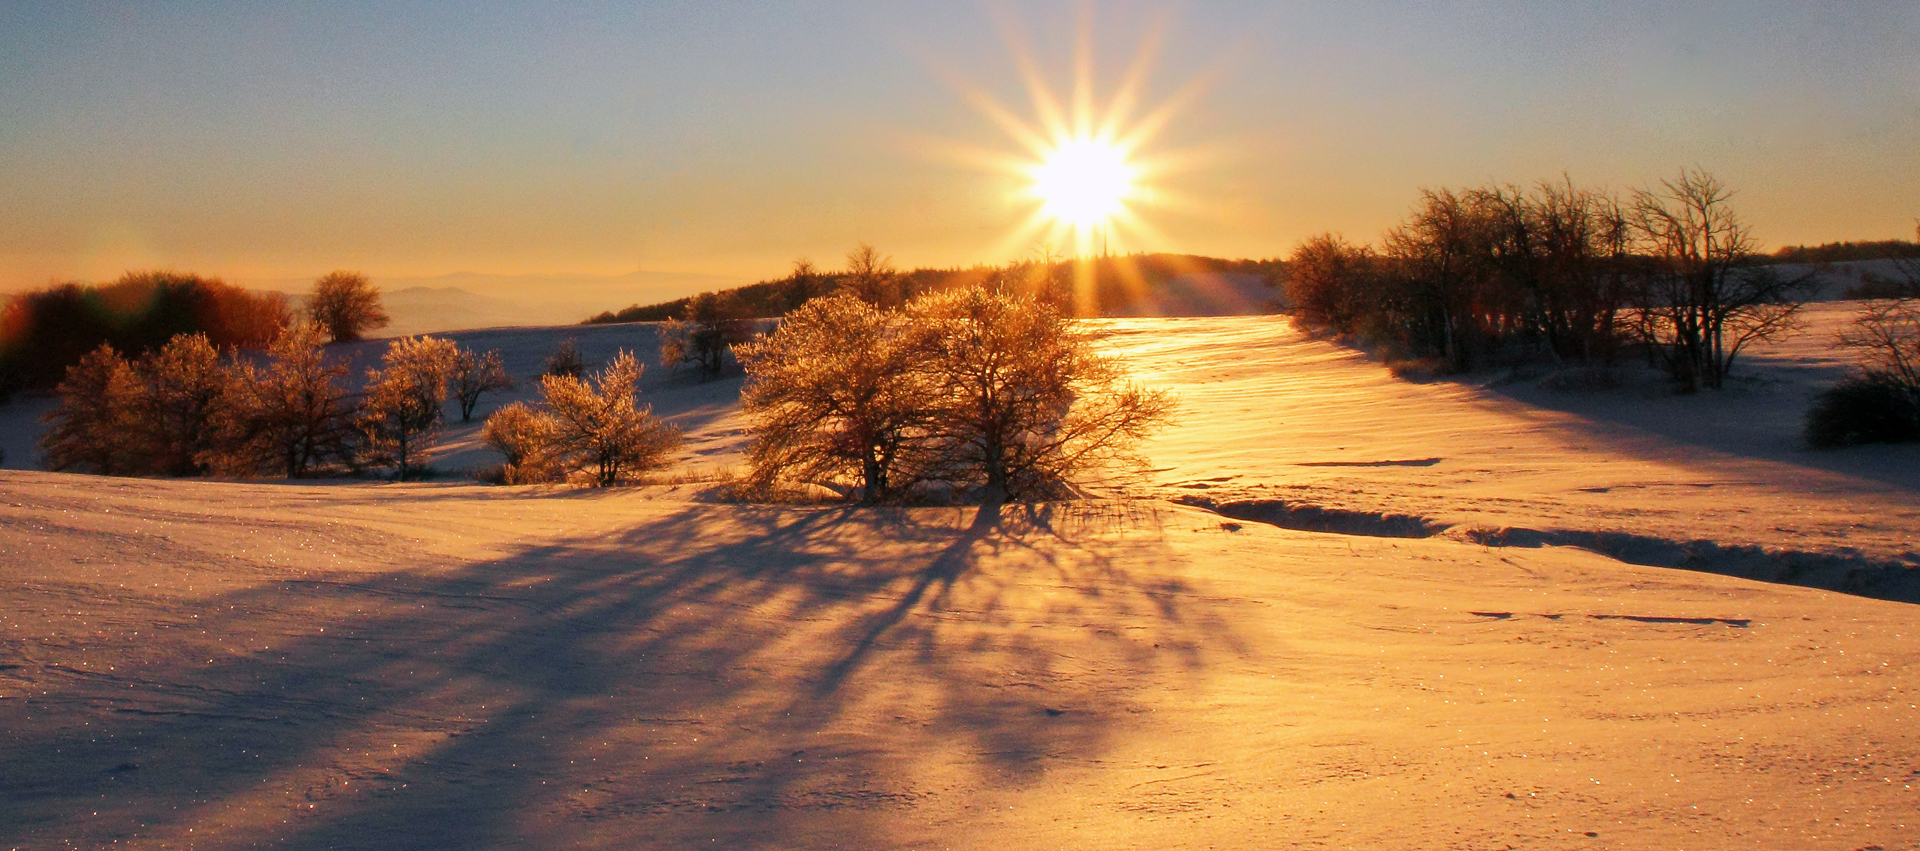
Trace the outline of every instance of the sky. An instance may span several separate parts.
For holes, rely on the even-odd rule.
[[[1920,2],[1279,2],[1086,3],[848,2],[59,2],[0,0],[0,290],[115,277],[127,269],[176,268],[251,283],[308,279],[342,267],[374,276],[693,273],[744,282],[781,276],[798,257],[832,269],[861,240],[907,267],[1007,262],[1043,251],[1027,177],[1004,164],[1033,158],[995,109],[1029,127],[1045,124],[1028,82],[1069,99],[1081,66],[1098,117],[1133,73],[1133,108],[1118,110],[1120,130],[1135,131],[1142,186],[1125,223],[1106,230],[1109,250],[1274,258],[1321,231],[1370,242],[1402,218],[1421,188],[1562,180],[1628,192],[1697,167],[1720,177],[1763,245],[1914,237],[1920,210]]]

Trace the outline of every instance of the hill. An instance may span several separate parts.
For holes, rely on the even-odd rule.
[[[1145,316],[1230,315],[1272,312],[1280,296],[1277,285],[1283,264],[1276,260],[1224,260],[1193,255],[1135,254],[1047,263],[1035,262],[953,269],[917,269],[897,274],[899,290],[904,297],[978,283],[1001,283],[1029,290],[1066,293],[1079,316]],[[781,316],[811,297],[843,287],[845,273],[823,273],[768,281],[717,291],[741,317],[766,318]],[[586,320],[587,324],[685,319],[692,297],[656,303],[603,312]]]
[[[0,845],[296,848],[601,846],[878,847],[1897,847],[1911,840],[1920,735],[1912,601],[1919,600],[1920,457],[1912,446],[1805,452],[1792,439],[1804,395],[1841,369],[1824,340],[1847,306],[1815,305],[1812,330],[1755,352],[1749,380],[1718,394],[1681,400],[1647,387],[1557,392],[1541,381],[1407,383],[1366,358],[1266,317],[1101,320],[1102,339],[1148,383],[1181,393],[1182,418],[1146,447],[1155,471],[1136,487],[1089,500],[992,509],[737,505],[715,502],[700,483],[740,451],[735,379],[702,385],[650,371],[642,396],[699,435],[661,485],[605,491],[444,483],[160,481],[0,471],[0,813]],[[562,336],[577,335],[590,360],[657,342],[652,325],[469,331],[466,344],[503,350],[522,379]]]

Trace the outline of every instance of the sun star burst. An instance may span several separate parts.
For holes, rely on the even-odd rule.
[[[1137,170],[1128,162],[1126,150],[1110,141],[1093,138],[1066,138],[1058,141],[1030,171],[1032,194],[1042,202],[1041,214],[1082,229],[1099,227],[1124,210],[1127,200],[1134,195]]]

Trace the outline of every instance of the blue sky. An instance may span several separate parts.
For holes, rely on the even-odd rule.
[[[0,20],[0,289],[115,276],[126,268],[174,267],[245,281],[309,277],[343,266],[387,277],[451,272],[608,274],[642,269],[770,278],[803,255],[831,268],[856,241],[869,240],[906,266],[1005,261],[1027,249],[1011,237],[1033,208],[1017,175],[967,165],[951,149],[1022,152],[1013,139],[961,97],[970,89],[1032,119],[1015,57],[1029,56],[1055,91],[1070,88],[1077,33],[1090,34],[1095,99],[1108,98],[1147,40],[1158,43],[1140,96],[1148,107],[1191,94],[1140,152],[1182,163],[1154,180],[1179,204],[1139,206],[1146,230],[1118,233],[1115,248],[1258,257],[1284,255],[1303,237],[1329,229],[1369,241],[1400,218],[1420,187],[1558,179],[1628,190],[1697,165],[1723,178],[1764,243],[1913,237],[1920,200],[1920,3],[1374,3],[432,3],[1,3]]]

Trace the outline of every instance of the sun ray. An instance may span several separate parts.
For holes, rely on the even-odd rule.
[[[1065,86],[1057,88],[1042,68],[1022,21],[1010,5],[988,5],[1027,101],[1019,110],[957,74],[940,75],[963,101],[1013,141],[1014,153],[956,144],[927,144],[940,158],[1007,175],[1026,182],[1014,200],[1030,207],[993,250],[1002,256],[1017,256],[1036,242],[1084,259],[1167,244],[1168,239],[1146,218],[1150,210],[1193,208],[1193,201],[1164,186],[1164,180],[1209,158],[1202,150],[1155,150],[1154,144],[1171,122],[1212,84],[1216,75],[1207,73],[1178,87],[1168,98],[1149,102],[1147,91],[1164,44],[1167,15],[1163,14],[1143,31],[1128,62],[1110,87],[1100,85],[1094,38],[1095,17],[1091,5],[1078,5]],[[1092,278],[1075,285],[1080,298],[1092,298]],[[1076,276],[1093,274],[1094,263],[1080,262]]]

